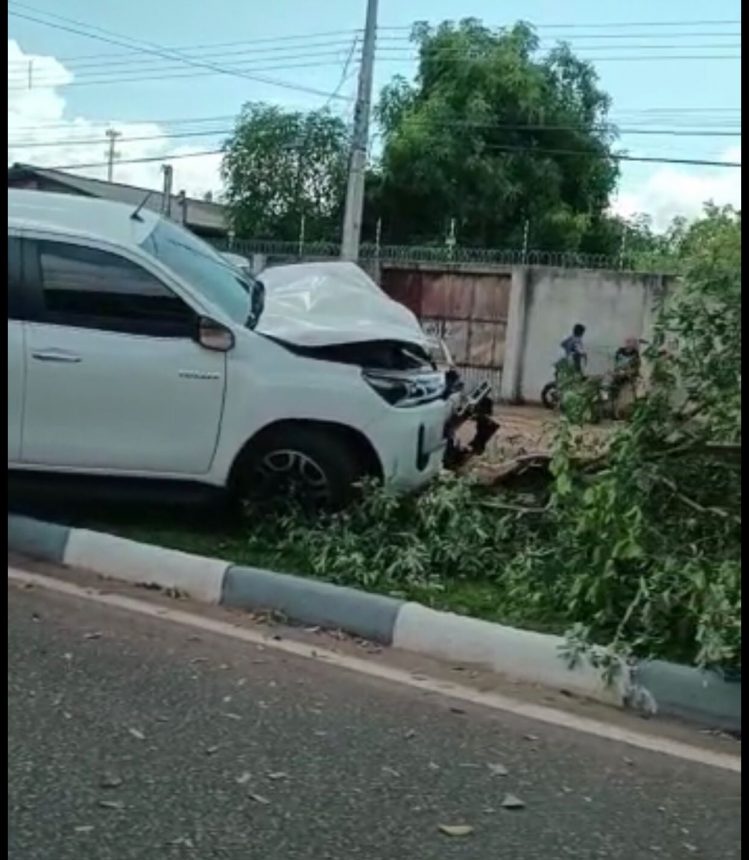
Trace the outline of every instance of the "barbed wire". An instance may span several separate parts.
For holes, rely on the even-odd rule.
[[[380,245],[366,241],[360,245],[359,262],[402,263],[477,264],[506,267],[520,265],[601,270],[621,270],[632,271],[637,269],[637,258],[631,255],[617,256],[564,251],[451,247],[443,245]],[[274,263],[308,261],[340,260],[340,244],[336,242],[307,242],[235,239],[231,241],[222,239],[213,242],[218,248],[247,256],[262,254]]]

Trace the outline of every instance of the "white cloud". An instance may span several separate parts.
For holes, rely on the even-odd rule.
[[[73,82],[75,76],[53,57],[26,54],[15,40],[8,39],[8,164],[19,162],[45,167],[104,162],[106,149],[105,132],[110,126],[123,134],[116,146],[122,161],[141,158],[163,158],[169,155],[181,155],[217,148],[213,143],[193,145],[175,145],[169,140],[126,141],[130,137],[152,137],[165,134],[168,130],[155,123],[120,122],[115,119],[105,121],[69,116],[63,91],[57,88]],[[220,155],[202,155],[173,161],[175,191],[183,189],[191,196],[201,196],[209,191],[215,194],[222,188],[219,173]],[[115,163],[114,181],[160,190],[162,185],[161,162],[157,161],[139,164]],[[106,166],[71,170],[76,173],[97,178],[106,178]],[[34,86],[34,79],[41,81],[54,86]],[[30,71],[32,87],[28,87]]]
[[[611,207],[614,212],[625,217],[640,213],[650,214],[655,230],[664,230],[675,216],[684,216],[690,219],[699,216],[705,203],[711,201],[719,205],[731,204],[737,207],[741,207],[741,170],[734,168],[720,168],[663,166],[652,173],[643,181],[621,191],[613,202]],[[718,160],[741,162],[741,145],[726,150]]]

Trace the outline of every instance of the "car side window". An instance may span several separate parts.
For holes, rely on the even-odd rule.
[[[24,315],[20,280],[21,262],[20,241],[16,238],[8,236],[8,320],[22,320]]]
[[[74,244],[39,240],[37,244],[42,287],[43,317],[48,323],[120,332],[165,337],[188,337],[192,332],[196,315],[185,303],[154,275],[131,261],[115,254]]]

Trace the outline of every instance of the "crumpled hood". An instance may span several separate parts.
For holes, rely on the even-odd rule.
[[[324,262],[271,267],[259,275],[266,288],[265,307],[257,327],[258,332],[300,346],[312,347],[382,340],[400,341],[426,346],[428,339],[415,315],[403,305],[391,299],[357,265],[347,262]]]

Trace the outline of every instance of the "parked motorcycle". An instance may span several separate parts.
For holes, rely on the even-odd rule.
[[[607,417],[616,419],[621,417],[625,406],[620,403],[621,396],[625,390],[630,390],[634,400],[634,389],[640,374],[640,358],[639,351],[626,357],[624,351],[620,349],[615,357],[613,371],[599,375],[583,375],[582,379],[592,388],[592,405],[594,421]],[[566,373],[570,373],[569,366],[563,358],[554,364],[554,379],[545,385],[541,393],[542,404],[549,410],[561,409],[561,395],[562,385],[560,377]],[[646,340],[638,340],[637,344],[647,344]],[[629,340],[627,345],[631,348],[633,344]]]

